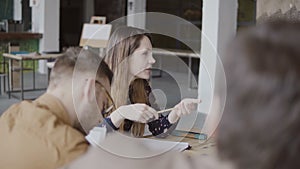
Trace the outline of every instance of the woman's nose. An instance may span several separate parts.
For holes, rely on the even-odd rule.
[[[156,61],[151,53],[149,60],[149,63],[152,64],[154,64]]]

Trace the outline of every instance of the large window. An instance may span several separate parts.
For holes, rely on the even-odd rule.
[[[203,0],[147,0],[146,11],[149,12],[161,12],[171,14],[185,19],[189,21],[201,29],[202,21],[202,14]],[[239,28],[250,26],[255,24],[256,18],[256,0],[238,0],[238,6],[239,4],[238,13],[238,18],[237,23]],[[154,47],[166,48],[187,49],[187,46],[176,40],[171,38],[158,35],[154,35],[153,40],[154,38]],[[185,38],[193,42],[191,43],[196,43],[196,46],[201,46],[200,42],[201,38],[197,39],[192,35],[185,35]],[[177,25],[175,29],[179,32],[188,32],[183,25]]]
[[[28,31],[32,29],[31,28],[32,22],[31,23],[32,15],[32,11],[30,6],[29,5],[29,1],[31,0],[24,0],[20,1],[22,2],[22,15],[23,29],[24,31]]]
[[[151,0],[147,0],[146,11],[149,12],[159,12],[171,14],[185,19],[189,21],[199,28],[200,29],[201,29],[202,17],[202,0]],[[175,39],[161,35],[154,35],[153,37],[154,47],[164,48],[185,49],[189,49],[186,45]],[[188,31],[186,25],[179,24],[174,28],[178,33],[182,39],[187,40],[191,43],[196,44],[199,48],[200,49],[200,42],[201,38],[200,37],[196,37],[187,33]]]

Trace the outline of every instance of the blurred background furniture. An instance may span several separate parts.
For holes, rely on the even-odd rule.
[[[23,71],[32,71],[34,75],[34,72],[35,74],[34,67],[25,66],[27,67],[22,66],[20,62],[18,60],[14,60],[12,63],[11,67],[9,67],[10,71],[9,78],[9,89],[12,90],[15,88],[20,88],[20,82],[19,84],[20,78],[21,68],[22,70]],[[13,54],[25,54],[30,52],[24,51],[20,51],[20,45],[17,43],[9,43],[8,46],[8,53]],[[35,66],[34,62],[33,64],[32,62],[32,66]]]
[[[84,47],[89,46],[87,47],[99,48],[99,54],[100,56],[104,56],[105,50],[106,47],[109,39],[112,27],[112,25],[110,24],[84,24],[83,27],[81,35],[80,42],[79,46]]]
[[[92,24],[106,24],[106,17],[104,16],[92,16],[90,22]]]
[[[20,73],[20,77],[19,81],[20,85],[20,89],[15,90],[13,87],[12,89],[11,80],[8,82],[11,84],[9,84],[7,93],[9,94],[9,98],[12,96],[18,98],[22,100],[24,100],[24,92],[31,91],[44,90],[47,88],[36,88],[35,83],[35,61],[42,60],[52,59],[56,59],[58,57],[62,55],[60,54],[40,54],[36,53],[24,54],[18,54],[4,53],[3,56],[4,57],[7,59],[9,64],[8,75],[10,77],[14,70],[13,69],[13,63],[14,61],[18,61],[20,66],[20,70],[19,68]],[[24,89],[24,65],[24,61],[32,61],[33,65],[33,77],[32,88],[30,89]],[[12,95],[12,93],[16,93],[16,92],[21,94],[21,96],[19,97],[15,95]]]
[[[0,95],[1,95],[3,94],[1,93],[6,91],[6,76],[7,64],[4,59],[1,63],[0,61],[0,63],[2,66],[2,70],[0,70]],[[3,92],[2,90],[3,88]]]

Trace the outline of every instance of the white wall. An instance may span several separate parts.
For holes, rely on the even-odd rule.
[[[130,16],[131,14],[140,13],[146,12],[146,0],[128,0],[127,5],[127,16],[128,14],[127,21],[127,25],[130,26],[137,27],[143,29],[145,29],[146,20],[146,16],[144,15],[140,15]]]
[[[13,18],[15,20],[22,20],[22,5],[21,1],[23,0],[14,0],[14,6],[13,13],[14,11]]]
[[[226,89],[223,85],[225,80],[223,76],[223,72],[221,62],[218,61],[218,56],[222,59],[224,52],[229,41],[234,38],[236,32],[237,18],[237,6],[238,8],[237,0],[204,0],[203,3],[202,35],[201,44],[201,60],[199,74],[199,80],[198,97],[201,98],[202,102],[198,108],[199,112],[206,114],[208,116],[205,122],[203,132],[206,133],[211,134],[215,128],[217,124],[220,119],[219,113],[223,112],[222,111],[223,101],[225,101]]]
[[[59,10],[60,0],[40,0],[38,4],[38,5],[32,7],[32,30],[33,32],[37,32],[43,34],[43,36],[41,40],[40,38],[39,48],[39,52],[52,51],[58,51],[59,49]],[[46,61],[40,61],[39,64],[39,72],[42,73],[47,73]]]
[[[257,18],[258,18],[264,14],[266,14],[269,16],[273,14],[279,10],[283,13],[287,12],[291,8],[295,6],[296,6],[297,9],[300,9],[300,0],[257,0]]]

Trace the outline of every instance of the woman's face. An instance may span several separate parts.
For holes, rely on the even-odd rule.
[[[129,60],[129,70],[132,75],[139,78],[145,79],[149,79],[150,77],[152,65],[155,63],[155,60],[152,55],[152,45],[148,37],[144,36],[141,41],[140,44],[139,48],[136,49],[130,57]]]

